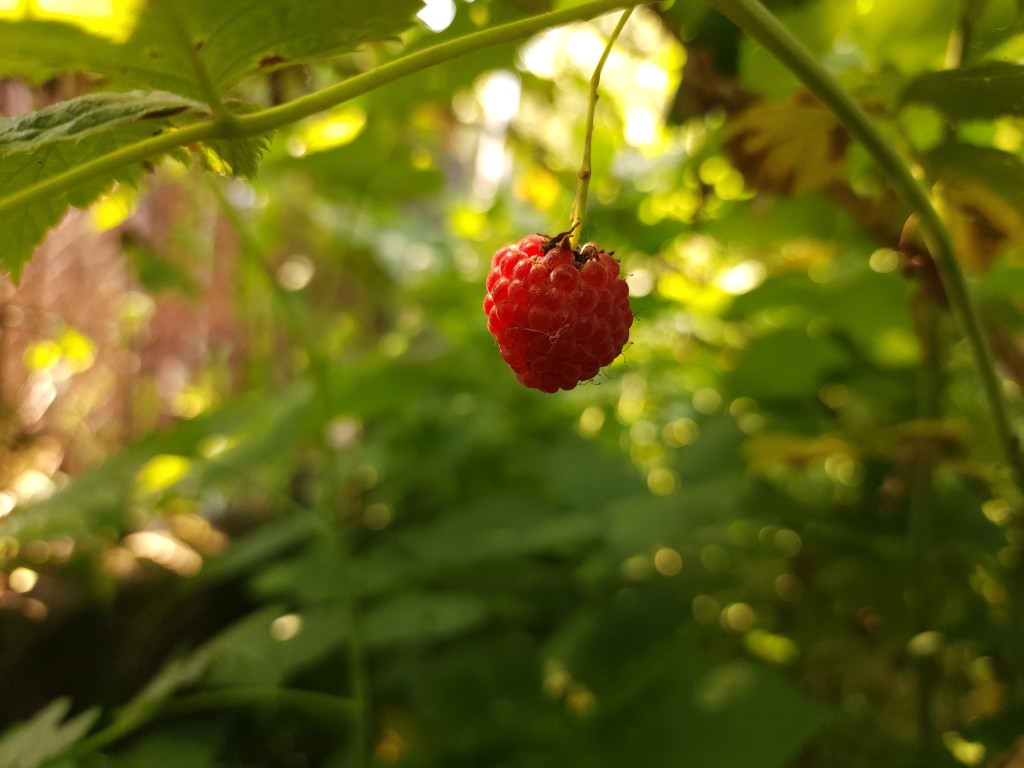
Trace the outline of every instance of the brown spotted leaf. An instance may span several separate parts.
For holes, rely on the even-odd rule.
[[[779,195],[799,194],[821,188],[840,178],[846,160],[847,134],[835,116],[811,94],[803,92],[785,101],[759,102],[745,110],[727,124],[724,150],[749,183],[763,191]]]
[[[1018,259],[1024,255],[1024,164],[1015,155],[995,149],[967,144],[950,142],[931,150],[923,159],[923,164],[933,179],[939,183],[938,191],[961,264],[968,271],[978,273],[986,271],[1001,251]]]

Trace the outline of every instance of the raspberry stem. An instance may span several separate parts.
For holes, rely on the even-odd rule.
[[[598,89],[603,68],[617,39],[633,10],[632,6],[624,11],[608,39],[606,46],[596,66],[590,82],[588,109],[586,121],[583,156],[578,176],[578,183],[576,195],[571,211],[570,241],[574,250],[579,242],[586,206],[591,174],[591,151],[595,109],[599,97]]]

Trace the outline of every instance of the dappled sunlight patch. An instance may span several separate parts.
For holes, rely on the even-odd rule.
[[[948,731],[942,734],[942,742],[951,755],[961,764],[967,766],[980,766],[988,753],[983,743],[966,739],[957,732],[953,731]]]
[[[289,153],[297,157],[346,145],[356,139],[366,126],[367,118],[366,111],[356,105],[350,105],[327,112],[302,125],[296,133],[289,137],[287,145]]]
[[[769,632],[763,629],[756,628],[749,631],[744,637],[744,643],[751,654],[771,663],[779,665],[787,665],[792,663],[799,657],[799,648],[792,640],[785,636]]]
[[[202,567],[202,557],[189,546],[168,532],[162,531],[140,531],[126,536],[122,542],[124,549],[136,557],[149,559],[181,576],[195,576]]]
[[[455,3],[451,0],[426,0],[424,6],[417,16],[432,32],[443,32],[454,20],[456,12]]]
[[[90,209],[90,214],[94,225],[98,230],[103,231],[115,228],[126,221],[136,209],[138,202],[138,189],[128,185],[115,185],[114,190],[100,198]]]
[[[270,633],[272,638],[279,642],[286,642],[294,638],[302,631],[303,625],[303,620],[301,615],[296,613],[289,613],[278,617],[271,622],[270,627]]]
[[[38,582],[39,574],[35,571],[29,568],[23,567],[17,567],[10,572],[7,576],[7,583],[9,588],[19,593],[24,594],[32,591]]]
[[[127,39],[135,25],[137,16],[142,4],[141,0],[0,0],[0,20],[16,20],[39,19],[56,21],[77,26],[93,34],[122,42]]]
[[[683,565],[683,560],[679,552],[675,549],[667,547],[662,547],[656,551],[653,557],[653,564],[656,571],[663,576],[676,576],[682,571]]]
[[[542,691],[551,699],[562,702],[569,714],[579,718],[589,718],[596,713],[598,703],[594,692],[583,682],[573,677],[564,663],[557,659],[549,658],[544,661],[542,683]]]
[[[141,493],[148,494],[158,493],[169,488],[184,479],[192,470],[192,462],[188,457],[168,454],[162,454],[152,458],[139,469],[135,477],[136,486]]]

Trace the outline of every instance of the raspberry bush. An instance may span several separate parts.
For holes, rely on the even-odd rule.
[[[502,357],[525,386],[548,392],[573,389],[578,383],[592,379],[622,352],[634,317],[628,300],[628,286],[621,276],[618,262],[594,244],[587,244],[577,251],[570,246],[569,232],[550,238],[537,234],[527,235],[518,242],[499,249],[493,256],[483,308],[488,317],[488,329],[497,341]]]

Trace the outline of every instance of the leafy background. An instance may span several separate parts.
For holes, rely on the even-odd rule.
[[[4,286],[0,349],[0,727],[0,766],[739,766],[1021,766],[1024,713],[1024,593],[1020,494],[1003,468],[974,371],[923,248],[899,240],[909,213],[835,119],[765,52],[701,2],[638,9],[606,68],[594,140],[595,175],[585,235],[621,258],[638,320],[626,353],[594,382],[554,397],[522,389],[500,360],[479,308],[491,252],[526,232],[563,230],[574,191],[588,79],[615,17],[559,28],[516,46],[504,45],[413,75],[256,141],[201,144],[2,216],[8,270],[21,280]],[[245,111],[285,102],[424,47],[552,8],[542,0],[460,0],[448,26],[415,3],[157,3],[8,3],[0,13],[0,104],[14,118],[0,122],[0,197],[115,147],[231,109]],[[1024,145],[1021,7],[1014,1],[777,0],[769,6],[871,112],[891,141],[930,183],[958,244],[1018,427],[1020,423]]]

